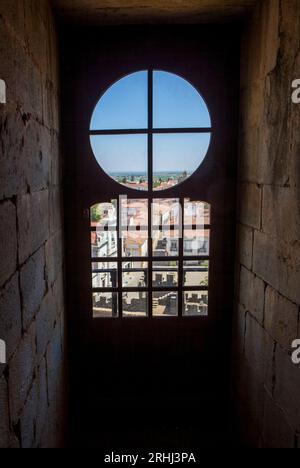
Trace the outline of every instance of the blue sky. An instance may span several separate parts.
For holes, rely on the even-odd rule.
[[[207,108],[201,96],[190,83],[174,74],[155,70],[153,78],[153,128],[207,127],[211,125],[210,118]],[[102,97],[96,107],[91,122],[91,130],[124,129],[138,129],[147,128],[148,112],[147,81],[147,71],[141,71],[127,76],[114,84]],[[97,160],[102,168],[107,172],[147,172],[147,135],[119,135],[117,136],[91,136],[92,147]],[[154,135],[154,171],[193,171],[199,166],[207,152],[210,139],[210,134],[168,134],[168,135]]]

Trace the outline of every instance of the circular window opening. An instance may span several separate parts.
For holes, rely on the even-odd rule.
[[[101,97],[93,113],[90,128],[90,141],[95,158],[102,169],[115,181],[131,189],[156,191],[169,189],[188,179],[199,167],[207,154],[211,138],[211,120],[207,105],[197,90],[186,80],[175,74],[162,71],[140,71],[126,76],[115,83]]]

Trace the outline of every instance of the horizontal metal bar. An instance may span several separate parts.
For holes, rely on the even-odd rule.
[[[168,266],[164,267],[155,267],[155,265],[154,264],[153,271],[153,272],[158,273],[178,273],[180,267],[176,267],[170,268]],[[122,273],[138,273],[142,272],[146,273],[149,271],[148,267],[144,268],[134,268],[130,269],[122,268]],[[185,267],[184,265],[184,273],[191,272],[207,272],[209,268],[197,267]],[[92,274],[110,273],[115,274],[117,273],[117,269],[109,269],[105,268],[107,269],[100,269],[92,270]]]
[[[182,257],[176,256],[169,256],[165,257],[159,256],[132,257],[92,257],[91,260],[92,263],[112,263],[116,262],[121,259],[123,263],[128,262],[147,262],[150,258],[154,262],[170,262],[182,260],[185,261],[203,261],[211,259],[209,255],[195,255],[193,256],[186,256]]]
[[[149,292],[151,288],[147,287],[121,287],[121,288],[118,287],[114,288],[92,288],[92,293],[110,293],[115,292],[113,293],[124,292],[132,292],[136,293],[143,292]],[[153,286],[151,290],[154,292],[179,292],[179,286]],[[184,286],[182,289],[183,292],[203,292],[201,291],[208,292],[209,290],[209,286]]]
[[[152,225],[152,231],[160,231],[162,232],[179,230],[181,226],[177,225]],[[148,232],[148,226],[122,226],[120,229],[125,232]],[[91,226],[90,228],[91,232],[117,232],[116,226],[114,228],[107,226]],[[211,226],[206,224],[204,225],[198,225],[194,224],[192,225],[184,225],[184,230],[207,230],[211,229]]]
[[[210,127],[194,127],[190,128],[165,128],[143,129],[121,129],[99,130],[90,130],[90,136],[112,135],[116,135],[147,134],[157,134],[192,133],[210,133],[214,130]]]

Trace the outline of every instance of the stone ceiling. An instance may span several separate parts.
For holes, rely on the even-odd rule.
[[[248,13],[251,8],[257,3],[257,0],[51,0],[60,18],[64,21],[72,23],[105,25],[106,24],[127,24],[150,23],[174,23],[223,22],[234,21],[239,19]]]

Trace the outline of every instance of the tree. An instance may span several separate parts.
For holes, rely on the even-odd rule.
[[[94,205],[91,209],[91,221],[94,222],[99,222],[101,218],[100,209],[99,205]]]

